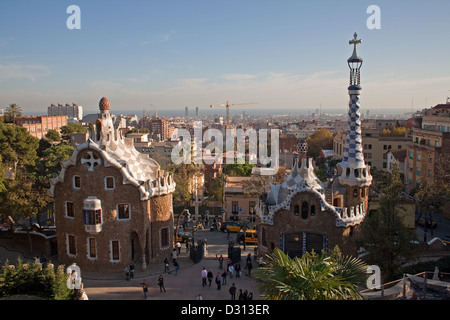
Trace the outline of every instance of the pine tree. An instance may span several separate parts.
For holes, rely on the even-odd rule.
[[[387,281],[392,280],[392,277],[404,263],[415,260],[420,254],[420,248],[417,241],[417,237],[415,232],[406,228],[399,210],[401,206],[399,203],[402,197],[402,193],[405,187],[400,174],[401,172],[397,164],[392,167],[392,173],[388,178],[387,184],[383,188],[382,193],[379,197],[379,202],[380,206],[378,210],[367,217],[363,225],[361,237],[356,242],[365,249],[367,254],[363,258],[370,264],[378,265],[381,270],[383,279]]]

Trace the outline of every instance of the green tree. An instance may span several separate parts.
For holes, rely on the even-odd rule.
[[[79,124],[71,123],[68,124],[60,128],[61,135],[62,139],[66,141],[70,141],[71,135],[73,133],[83,133],[87,132],[88,128],[83,126]]]
[[[318,158],[319,154],[322,149],[326,150],[333,149],[333,135],[327,128],[323,128],[318,130],[313,134],[307,137],[306,141],[308,145],[308,153],[311,157]]]
[[[417,241],[417,237],[415,232],[406,228],[399,210],[401,205],[399,205],[402,198],[402,193],[405,187],[403,183],[398,165],[394,165],[390,176],[379,197],[379,209],[366,218],[362,226],[362,233],[357,243],[365,249],[367,254],[363,258],[370,264],[378,265],[381,269],[384,280],[390,281],[401,265],[407,262],[413,261],[420,255],[421,251]]]
[[[44,269],[40,263],[23,263],[20,258],[16,265],[10,265],[7,260],[0,270],[0,298],[8,297],[16,295],[31,295],[50,300],[71,300],[73,295],[72,291],[67,286],[67,274],[64,273],[63,266],[60,266],[55,270],[52,264],[48,264]]]
[[[228,175],[229,176],[247,176],[247,177],[251,176],[252,170],[255,165],[253,164],[248,163],[244,163],[242,164],[226,164],[224,168],[224,174]]]
[[[202,171],[203,165],[187,164],[182,163],[182,164],[172,166],[167,170],[173,173],[174,179],[176,183],[176,188],[173,197],[174,202],[182,203],[187,207],[192,197],[190,189],[190,184],[192,181],[194,175]]]
[[[46,136],[45,134],[45,138],[51,142],[59,142],[61,139],[60,135],[57,130],[51,129],[49,131],[48,129]]]
[[[9,122],[14,123],[16,118],[17,117],[21,117],[22,115],[21,107],[17,106],[17,104],[11,104],[6,108],[5,113],[5,122]]]
[[[207,193],[221,204],[223,201],[223,195],[224,181],[225,177],[222,175],[220,175],[210,183],[207,189]]]
[[[39,144],[39,140],[36,138],[31,136],[25,128],[6,124],[0,122],[0,206],[0,212],[1,220],[5,221],[7,216],[11,214],[11,211],[9,207],[9,198],[10,190],[7,189],[12,185],[18,183],[16,176],[28,166],[34,164],[37,158],[36,150]],[[5,170],[12,174],[5,176]]]
[[[268,256],[269,259],[263,267],[256,269],[254,273],[256,278],[262,281],[262,288],[266,299],[273,300],[333,300],[364,299],[357,289],[357,285],[366,280],[366,275],[367,265],[362,261],[356,258],[343,256],[337,246],[328,257],[325,253],[318,254],[314,252],[308,253],[300,257],[291,258],[278,249]]]
[[[72,155],[74,150],[73,146],[63,143],[58,145],[54,145],[41,151],[42,157],[37,160],[34,167],[29,169],[35,180],[38,184],[45,188],[50,188],[50,179],[57,175],[61,170],[61,163],[68,160]]]
[[[8,181],[6,191],[0,194],[0,207],[1,211],[10,217],[10,223],[21,226],[28,234],[30,253],[33,254],[33,244],[30,233],[32,226],[32,219],[38,215],[41,209],[45,207],[49,203],[50,199],[46,188],[36,183],[35,179],[31,174],[24,171],[18,171],[16,179]]]
[[[18,166],[23,166],[33,164],[37,156],[36,151],[39,144],[39,139],[31,136],[25,128],[17,126],[7,125],[3,123],[0,123],[0,154],[2,162],[5,166],[15,168]]]

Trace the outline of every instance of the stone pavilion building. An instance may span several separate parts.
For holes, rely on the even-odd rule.
[[[65,265],[75,263],[83,270],[107,272],[123,272],[125,266],[133,262],[142,266],[142,270],[146,270],[148,264],[161,262],[170,255],[173,249],[174,224],[173,217],[172,195],[175,189],[175,183],[172,176],[161,170],[159,164],[149,157],[139,153],[122,135],[113,125],[113,115],[109,113],[110,105],[106,98],[102,98],[99,105],[101,111],[95,124],[91,127],[88,140],[76,146],[72,156],[68,161],[62,163],[62,169],[58,177],[52,180],[49,192],[54,200],[55,223],[57,232],[58,260]]]
[[[348,89],[350,98],[348,117],[349,129],[346,136],[345,148],[343,161],[338,164],[338,169],[334,177],[323,183],[316,177],[312,159],[306,157],[307,146],[303,142],[298,145],[298,153],[295,157],[291,172],[280,185],[270,185],[270,191],[259,199],[256,209],[259,220],[257,229],[260,254],[268,253],[278,248],[290,256],[300,256],[312,250],[316,252],[327,251],[337,245],[344,254],[356,254],[357,249],[351,240],[359,230],[368,210],[368,202],[369,188],[372,182],[370,167],[365,164],[362,145],[359,97],[361,91],[360,80],[360,69],[363,61],[357,52],[357,45],[361,42],[355,33],[354,39],[349,42],[354,45],[353,55],[347,60],[350,68],[350,85]]]

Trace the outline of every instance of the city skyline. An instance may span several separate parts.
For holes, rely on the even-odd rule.
[[[76,103],[83,106],[85,113],[95,112],[99,98],[107,96],[115,110],[125,112],[146,109],[148,114],[168,110],[183,111],[186,105],[193,112],[197,106],[201,115],[211,104],[257,102],[259,106],[237,107],[232,112],[266,112],[283,109],[306,113],[317,109],[343,111],[348,108],[347,86],[349,70],[345,62],[353,50],[348,43],[355,31],[363,42],[357,49],[364,60],[361,79],[362,87],[361,110],[397,110],[412,111],[442,103],[450,93],[450,62],[446,56],[450,46],[445,36],[450,27],[446,14],[450,8],[450,3],[439,1],[347,1],[338,3],[324,0],[312,3],[304,1],[229,1],[225,2],[197,1],[182,2],[114,1],[62,1],[57,3],[46,0],[37,2],[27,1],[1,1],[0,9],[0,109],[17,102],[24,113],[44,113],[51,103]],[[65,22],[71,15],[65,11],[71,5],[78,5],[81,11],[81,30],[69,30]],[[372,15],[366,11],[371,4],[380,7],[380,29],[369,30],[366,22]],[[219,108],[214,111],[224,115],[226,111]]]

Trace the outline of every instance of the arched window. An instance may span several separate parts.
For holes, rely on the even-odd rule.
[[[294,208],[294,215],[297,216],[299,215],[300,211],[300,209],[298,205],[295,205]]]
[[[308,217],[308,203],[305,201],[304,200],[302,204],[302,208],[301,215],[302,219],[307,219]]]
[[[311,205],[311,210],[310,208],[311,213],[310,211],[311,216],[314,216],[315,214],[315,205]]]

